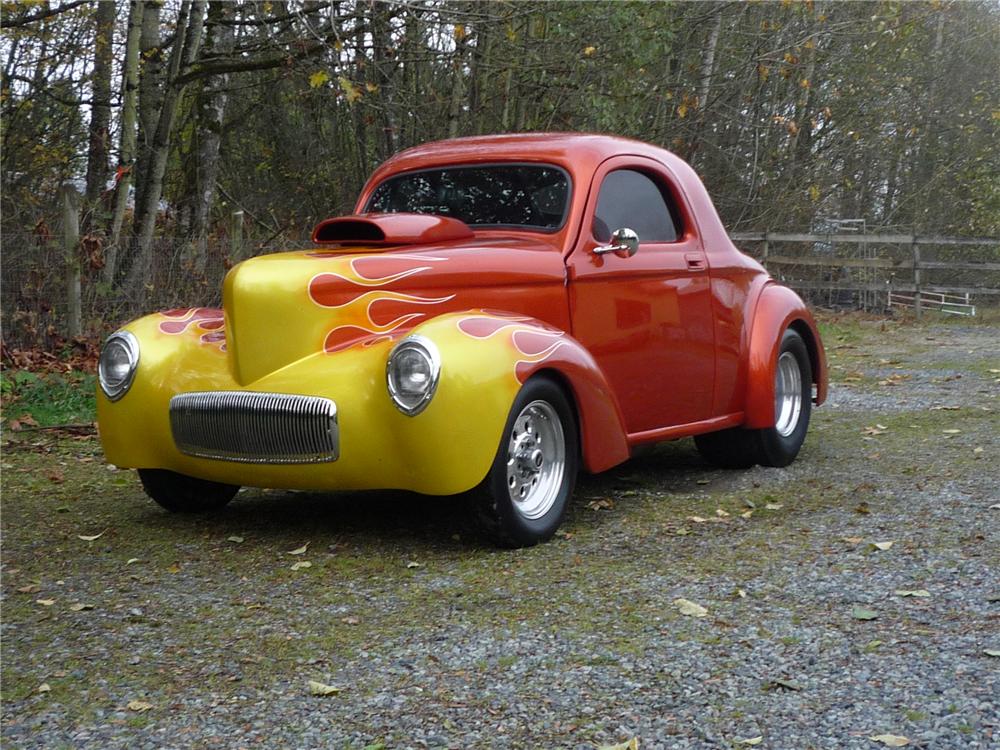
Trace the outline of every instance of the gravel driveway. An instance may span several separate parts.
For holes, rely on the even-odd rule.
[[[823,323],[834,383],[829,404],[816,411],[804,452],[790,468],[729,472],[708,469],[688,440],[667,444],[604,475],[581,478],[563,533],[550,543],[530,550],[501,551],[486,547],[465,515],[463,501],[386,493],[326,496],[248,489],[224,512],[208,518],[172,517],[144,499],[134,475],[105,466],[96,440],[34,432],[6,435],[3,459],[2,737],[5,748],[589,748],[636,739],[646,748],[880,748],[889,734],[922,748],[998,748],[1000,739],[1000,328],[948,323],[908,325],[851,318]]]

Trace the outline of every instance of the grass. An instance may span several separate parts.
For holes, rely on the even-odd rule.
[[[36,373],[23,370],[5,371],[0,372],[0,395],[3,405],[4,419],[8,424],[13,420],[33,422],[40,426],[89,423],[95,421],[95,374],[74,371],[65,374],[53,373]]]

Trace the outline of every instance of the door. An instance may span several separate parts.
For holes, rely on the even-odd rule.
[[[640,157],[616,157],[603,163],[594,176],[578,240],[567,260],[573,335],[593,354],[609,380],[619,401],[628,433],[635,434],[712,418],[715,358],[710,282],[706,256],[692,214],[668,171],[658,162]],[[617,253],[596,254],[595,249],[609,244],[612,232],[624,227],[634,230],[639,238],[639,251],[629,258]]]

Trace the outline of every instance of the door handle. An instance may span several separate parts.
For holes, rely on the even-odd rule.
[[[684,254],[687,265],[688,271],[703,271],[707,267],[705,259],[701,254],[693,253]]]

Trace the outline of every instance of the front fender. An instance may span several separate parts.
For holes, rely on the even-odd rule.
[[[782,338],[786,329],[792,327],[804,338],[811,362],[813,383],[816,387],[815,404],[825,402],[827,390],[827,375],[825,354],[816,323],[807,306],[795,292],[788,288],[771,282],[761,291],[755,309],[750,333],[748,353],[748,377],[745,403],[744,426],[755,429],[774,427],[775,421],[774,409],[776,366]]]
[[[469,400],[467,409],[490,415],[481,425],[493,439],[491,444],[497,447],[512,403],[522,385],[532,376],[543,373],[556,377],[566,388],[576,408],[584,467],[591,472],[603,471],[628,459],[629,451],[624,425],[616,399],[599,366],[583,345],[567,333],[533,318],[490,311],[475,310],[441,316],[413,330],[441,343],[443,361],[453,352],[461,354],[457,367],[466,383],[464,393]]]

